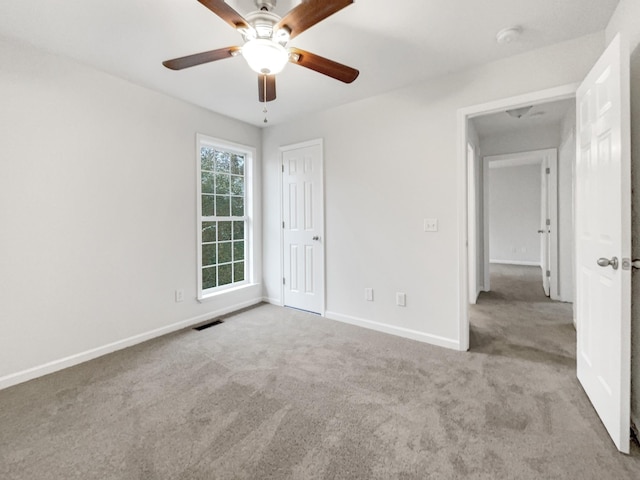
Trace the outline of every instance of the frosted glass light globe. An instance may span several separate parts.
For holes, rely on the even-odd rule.
[[[253,39],[245,43],[242,48],[242,54],[251,69],[258,73],[271,75],[276,74],[282,71],[288,60],[288,52],[283,46],[276,42],[266,39]]]

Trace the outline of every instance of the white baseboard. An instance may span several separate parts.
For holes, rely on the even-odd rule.
[[[460,345],[458,341],[451,339],[413,330],[372,321],[347,315],[340,314],[335,312],[327,311],[325,316],[329,319],[390,334],[426,343],[437,346],[456,350],[460,350]]]
[[[102,346],[18,372],[0,377],[0,390],[82,363],[113,352],[189,327],[210,319],[231,313],[262,302],[262,298],[257,298],[227,307],[178,322]]]
[[[279,306],[284,306],[283,302],[279,299],[266,297],[263,297],[262,300],[263,302],[274,305]]]
[[[490,259],[490,263],[512,265],[531,266],[541,267],[541,263],[533,261],[517,260],[506,260],[494,259]]]

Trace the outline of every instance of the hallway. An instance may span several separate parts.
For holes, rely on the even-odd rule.
[[[572,304],[553,301],[543,294],[540,267],[491,264],[491,291],[480,293],[477,305],[470,306],[470,351],[510,357],[539,362],[544,364],[567,367],[570,376],[575,379],[575,364],[576,334],[572,318]]]

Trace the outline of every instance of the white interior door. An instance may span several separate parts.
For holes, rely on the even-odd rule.
[[[548,176],[547,171],[548,167],[546,161],[543,160],[541,167],[541,203],[540,228],[537,232],[540,234],[541,256],[541,264],[543,289],[546,296],[550,296],[550,247],[549,243],[550,235],[550,224],[548,198]]]
[[[283,216],[283,297],[284,305],[324,315],[324,245],[323,178],[322,141],[316,141],[282,148],[282,194]]]
[[[630,415],[630,273],[628,262],[630,254],[630,131],[629,54],[625,43],[617,36],[590,72],[577,92],[577,147],[575,212],[576,268],[577,375],[595,409],[618,449],[624,453],[629,453]]]
[[[558,250],[558,180],[557,149],[552,149],[542,150],[541,175],[541,216],[539,233],[541,240],[541,258],[543,285],[545,295],[555,300],[559,299],[558,279],[559,275]]]
[[[468,241],[468,277],[469,283],[468,287],[469,303],[476,304],[478,295],[477,276],[477,267],[478,263],[477,250],[477,203],[476,205],[477,192],[476,163],[474,146],[468,143],[467,148],[467,164],[468,170],[467,174],[468,182],[468,211],[472,213],[468,217],[468,225],[467,229]]]

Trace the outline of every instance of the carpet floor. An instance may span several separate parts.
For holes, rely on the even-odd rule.
[[[4,480],[91,479],[505,479],[640,479],[640,450],[634,445],[630,456],[618,454],[575,377],[575,334],[571,318],[571,305],[550,301],[542,295],[538,269],[525,267],[499,267],[492,274],[492,293],[482,294],[478,305],[472,308],[471,352],[461,353],[347,325],[293,310],[265,304],[226,318],[222,324],[201,331],[185,330],[1,391],[0,392],[0,478]]]

